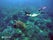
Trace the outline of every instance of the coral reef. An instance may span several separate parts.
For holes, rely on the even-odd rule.
[[[27,15],[27,14],[33,14],[33,12],[31,13],[32,12],[22,11],[22,12],[14,12],[14,14],[12,15],[13,14],[4,17],[4,18],[3,17],[4,14],[0,14],[1,15],[0,17],[2,17],[2,18],[0,18],[0,40],[52,40],[53,37],[53,21],[52,21],[52,18],[50,16],[48,16],[48,14],[44,14],[44,13],[42,14],[41,12],[40,15],[33,17]],[[39,14],[39,12],[38,13]],[[2,20],[2,19],[4,19]],[[4,12],[5,13],[5,12]]]

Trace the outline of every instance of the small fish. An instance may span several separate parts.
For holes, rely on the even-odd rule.
[[[32,14],[27,14],[27,16],[34,17],[38,16],[39,15],[40,15],[40,13],[38,14],[34,13]]]
[[[40,8],[39,7],[39,11],[45,10],[47,7],[45,6]]]

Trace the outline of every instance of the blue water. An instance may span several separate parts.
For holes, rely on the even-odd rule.
[[[25,23],[25,24],[27,24],[28,29],[31,29],[27,31],[29,34],[28,35],[30,36],[30,33],[32,35],[33,38],[31,38],[35,40],[36,38],[33,37],[37,37],[37,40],[45,40],[46,38],[44,36],[47,36],[51,30],[51,33],[53,33],[52,29],[53,30],[53,0],[0,0],[0,33],[3,33],[0,35],[0,38],[1,36],[3,34],[3,35],[6,35],[6,33],[10,33],[10,35],[13,35],[14,32],[11,32],[11,31],[14,31],[14,30],[12,30],[15,23],[15,22],[14,20],[18,21],[17,20],[19,20]],[[44,12],[42,12],[43,14],[40,13],[41,15],[38,16],[38,17],[34,17],[34,18],[33,17],[29,17],[29,16],[25,15],[25,10],[28,11],[29,13],[32,13],[35,12],[35,13],[39,13],[39,11],[38,10],[43,7],[46,7],[46,9],[45,10],[43,10]],[[41,29],[44,29],[45,30],[45,32],[42,32]],[[36,31],[35,33],[33,32]],[[50,39],[48,38],[47,40]],[[35,36],[33,34],[35,34]],[[40,33],[39,30],[40,30]],[[22,11],[24,11],[22,12]],[[48,21],[48,20],[50,20]],[[50,27],[52,27],[50,28]],[[47,29],[47,28],[49,28]],[[7,29],[5,30],[5,29]],[[8,31],[10,31],[8,32]],[[49,31],[47,32],[47,31]],[[38,34],[36,35],[36,34]],[[39,36],[41,36],[39,37]],[[41,39],[40,38],[41,37]],[[29,27],[28,26],[29,26]],[[32,27],[31,26],[32,26]],[[30,27],[31,27],[31,28]],[[27,29],[27,28],[26,29]],[[10,30],[11,29],[11,30]],[[11,32],[11,33],[10,32]],[[45,33],[45,34],[44,34]],[[9,35],[9,34],[8,34]],[[43,38],[42,37],[43,37]],[[10,40],[10,39],[9,40]]]
[[[47,6],[49,10],[51,6],[51,1],[53,0],[0,0],[0,7],[5,8],[17,8],[22,7],[20,8],[26,7],[30,7],[28,8],[32,7],[39,8],[43,6]]]

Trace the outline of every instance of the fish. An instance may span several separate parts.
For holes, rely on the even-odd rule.
[[[34,17],[38,17],[36,16],[40,15],[40,13],[36,14],[38,13],[35,13],[31,14],[27,14],[27,16]]]
[[[38,11],[42,11],[46,9],[48,7],[44,6],[40,8],[39,7]]]

